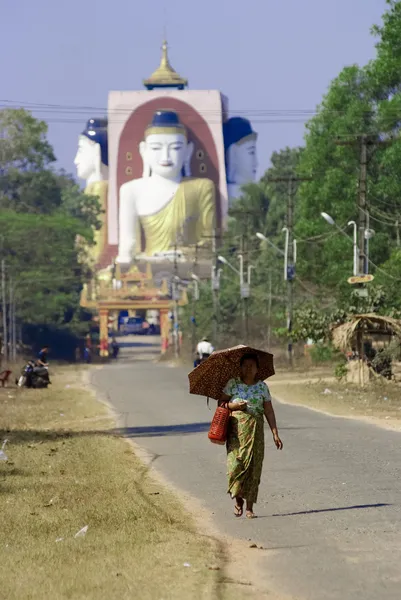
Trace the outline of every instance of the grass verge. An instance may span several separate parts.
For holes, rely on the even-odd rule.
[[[282,376],[268,382],[272,393],[279,399],[295,404],[299,404],[334,414],[344,416],[367,417],[388,421],[398,421],[401,426],[401,397],[399,384],[382,380],[370,383],[369,387],[361,388],[354,385],[331,380],[327,381],[321,379],[302,382],[298,384],[292,379],[286,379]],[[304,378],[300,375],[300,379]]]
[[[173,495],[148,477],[147,470],[135,456],[126,441],[113,434],[114,424],[104,406],[97,402],[90,390],[84,387],[82,373],[64,367],[53,374],[54,383],[49,390],[0,390],[0,440],[9,439],[5,449],[8,461],[0,461],[0,513],[1,585],[2,597],[8,600],[43,599],[120,599],[137,597],[142,599],[222,598],[218,583],[219,571],[212,570],[222,557],[215,541],[196,532],[190,518]],[[86,534],[76,537],[77,532],[87,526]]]

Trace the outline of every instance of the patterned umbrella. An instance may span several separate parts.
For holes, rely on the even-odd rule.
[[[275,374],[272,354],[243,345],[233,347],[215,352],[203,362],[189,373],[190,393],[220,400],[224,388],[230,378],[240,377],[240,363],[241,357],[245,354],[250,353],[257,354],[259,361],[259,368],[258,375],[262,381]]]

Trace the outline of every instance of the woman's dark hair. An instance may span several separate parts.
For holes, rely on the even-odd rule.
[[[254,361],[258,369],[259,369],[259,358],[257,354],[249,352],[250,353],[246,353],[241,357],[240,362],[240,367],[242,367],[245,361],[250,360]]]

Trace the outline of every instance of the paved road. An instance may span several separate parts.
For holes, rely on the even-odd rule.
[[[296,599],[321,600],[401,600],[401,434],[354,421],[334,418],[304,409],[276,403],[276,411],[285,449],[280,453],[273,448],[270,433],[266,430],[267,448],[259,501],[256,507],[259,518],[253,521],[233,518],[231,502],[226,494],[224,448],[213,446],[206,438],[212,414],[207,408],[205,400],[187,395],[187,380],[185,371],[142,360],[108,366],[94,374],[95,383],[105,391],[120,416],[120,426],[126,428],[124,432],[154,456],[156,467],[176,485],[202,500],[205,506],[213,512],[221,530],[239,538],[259,541],[268,551],[255,550],[263,559],[263,572],[275,591],[293,595]]]

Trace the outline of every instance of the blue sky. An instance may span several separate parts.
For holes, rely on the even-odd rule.
[[[54,147],[60,166],[73,173],[77,138],[87,119],[94,115],[94,111],[83,107],[106,108],[109,90],[142,90],[142,80],[158,66],[163,32],[166,27],[172,65],[183,76],[188,77],[191,89],[219,89],[229,98],[231,114],[264,110],[314,110],[331,81],[345,65],[356,63],[363,64],[373,57],[375,40],[370,34],[372,24],[379,23],[386,6],[385,0],[215,0],[198,2],[179,0],[139,2],[132,0],[71,0],[61,3],[50,0],[0,0],[2,26],[0,39],[1,73],[0,107],[7,100],[29,103],[82,107],[69,114],[44,108],[35,109],[34,115],[49,121],[49,138]],[[268,166],[271,153],[284,147],[302,144],[304,123],[263,122],[254,125],[259,134],[259,160],[261,173]]]

